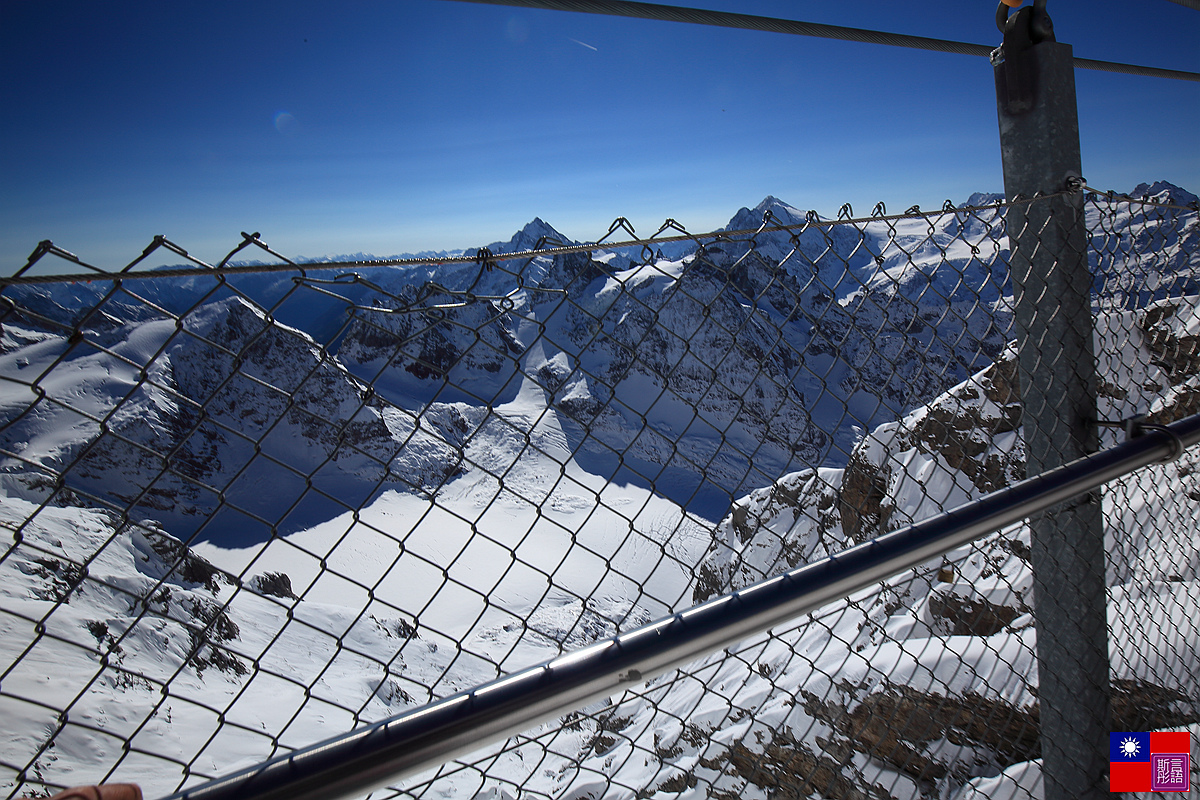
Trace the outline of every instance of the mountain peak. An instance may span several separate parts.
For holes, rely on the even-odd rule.
[[[778,219],[791,223],[803,222],[806,218],[806,212],[796,208],[777,198],[772,195],[768,195],[753,209],[761,216],[769,211]]]
[[[970,195],[965,204],[966,206],[973,207],[992,205],[1005,201],[1005,196],[1002,192],[998,193],[994,192],[977,192]]]
[[[510,253],[534,249],[543,240],[542,247],[561,245],[573,244],[573,241],[537,216],[515,234],[508,242],[498,242],[490,244],[486,247],[494,253]]]
[[[545,235],[549,234],[561,237],[559,232],[539,217],[535,216],[533,220],[528,223],[521,229],[520,233],[528,235]]]
[[[1148,197],[1174,204],[1183,205],[1190,205],[1200,201],[1196,195],[1169,182],[1160,180],[1151,184],[1139,183],[1129,195],[1136,198]]]
[[[752,209],[742,207],[733,217],[723,230],[743,230],[755,228],[761,225],[765,214],[769,211],[777,222],[784,225],[804,223],[806,216],[806,212],[800,210],[769,194]]]

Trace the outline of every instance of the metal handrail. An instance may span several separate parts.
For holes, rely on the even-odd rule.
[[[169,796],[166,800],[326,800],[358,796],[402,780],[584,706],[796,618],[893,575],[1086,492],[1151,463],[1177,458],[1183,450],[1200,442],[1199,414],[1168,425],[1127,429],[1142,435],[936,516],[628,632],[374,724]]]

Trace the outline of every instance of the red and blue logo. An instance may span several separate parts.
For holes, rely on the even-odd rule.
[[[1191,770],[1190,759],[1191,742],[1189,732],[1115,732],[1110,734],[1110,792],[1189,791]]]

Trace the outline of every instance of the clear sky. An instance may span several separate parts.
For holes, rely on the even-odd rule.
[[[769,194],[830,216],[846,201],[865,214],[880,199],[892,210],[962,201],[973,191],[1002,191],[992,67],[984,58],[699,26],[434,0],[249,2],[0,0],[0,273],[12,273],[43,238],[103,267],[123,266],[160,232],[206,260],[218,259],[250,230],[288,256],[467,248],[506,238],[537,215],[575,239],[597,239],[619,215],[649,235],[669,216],[696,232],[712,229]],[[1093,187],[1122,191],[1163,178],[1200,193],[1200,84],[1076,70],[1085,175]],[[1200,72],[1200,12],[1165,0],[1047,0],[1059,40],[1074,45],[1075,55]],[[991,0],[705,0],[694,6],[998,45]]]

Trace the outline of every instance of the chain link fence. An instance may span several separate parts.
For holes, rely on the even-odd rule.
[[[47,795],[60,786],[126,780],[161,796],[483,683],[970,501],[1025,477],[1026,455],[1004,201],[975,195],[965,206],[828,220],[769,199],[719,232],[693,236],[672,222],[641,240],[620,219],[598,243],[574,245],[538,219],[510,241],[463,257],[331,265],[288,263],[251,234],[223,263],[211,267],[158,238],[186,267],[143,271],[103,272],[46,243],[0,293],[0,670],[0,783],[7,797]],[[430,798],[771,797],[884,798],[1039,796],[1039,709],[1030,525],[1014,525],[762,636],[377,795]],[[1200,411],[1200,211],[1193,196],[1161,184],[1129,196],[1086,194],[1099,420],[1162,423]],[[1144,730],[1196,724],[1200,694],[1196,454],[1110,483],[1103,495],[1113,730]],[[276,264],[235,264],[231,257],[262,248]],[[55,259],[78,276],[34,276]],[[1099,446],[1118,442],[1120,430],[1100,427]]]

